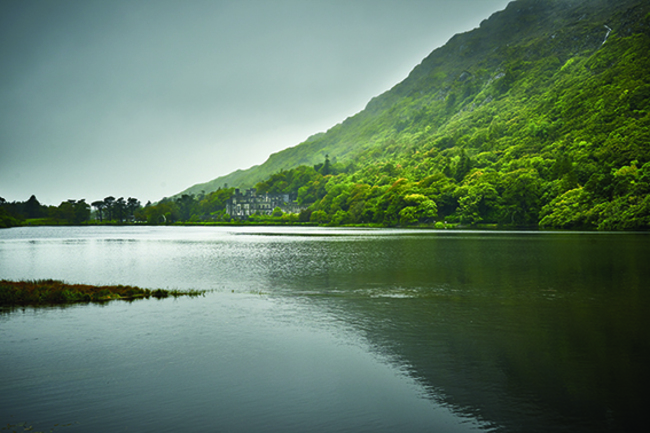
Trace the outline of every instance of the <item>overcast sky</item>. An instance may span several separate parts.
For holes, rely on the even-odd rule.
[[[402,81],[421,60],[456,34],[476,28],[482,20],[507,6],[508,0],[276,0],[256,1],[182,0],[97,0],[3,0],[0,4],[0,196],[9,201],[25,201],[34,193],[41,203],[55,205],[67,199],[99,200],[111,195],[155,201],[230,172],[263,163],[270,154],[304,141],[309,135],[326,130],[363,109],[368,101]]]

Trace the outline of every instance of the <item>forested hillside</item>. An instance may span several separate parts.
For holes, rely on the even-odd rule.
[[[454,36],[447,44],[431,53],[402,83],[372,100],[362,112],[297,146],[272,155],[265,164],[193,187],[183,193],[210,192],[228,183],[230,187],[249,187],[261,182],[260,189],[296,193],[301,204],[310,207],[300,218],[323,224],[379,224],[388,226],[426,224],[442,220],[461,223],[553,228],[650,229],[650,1],[631,0],[519,0],[486,20],[474,31]],[[326,154],[331,161],[323,171]]]

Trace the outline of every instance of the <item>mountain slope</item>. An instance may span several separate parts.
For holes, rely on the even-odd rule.
[[[647,73],[650,67],[650,4],[640,0],[517,0],[482,23],[478,29],[452,37],[446,45],[432,52],[406,79],[387,92],[371,100],[362,112],[297,146],[272,155],[264,164],[195,186],[183,193],[208,192],[224,185],[250,187],[281,170],[322,163],[326,155],[337,161],[339,175],[327,177],[327,189],[313,197],[312,211],[319,212],[319,222],[403,224],[432,219],[422,217],[423,198],[404,198],[416,194],[436,204],[438,217],[469,223],[490,223],[560,227],[636,228],[650,226],[650,202],[644,185],[650,180],[650,80]],[[354,195],[354,185],[365,185],[368,191]],[[334,200],[346,192],[349,197]],[[350,193],[359,199],[350,201]]]
[[[373,99],[363,111],[330,129],[327,133],[312,137],[300,145],[271,155],[264,164],[244,170],[239,170],[208,182],[190,187],[182,193],[211,192],[226,183],[231,186],[250,187],[279,170],[292,168],[302,164],[315,164],[323,161],[326,154],[340,161],[352,159],[356,150],[375,144],[364,140],[373,137],[372,129],[383,113],[382,123],[393,114],[384,112],[417,92],[424,96],[445,98],[445,89],[457,79],[473,78],[472,69],[483,68],[494,73],[491,78],[498,77],[511,52],[548,35],[551,39],[544,50],[555,53],[560,63],[576,52],[598,48],[608,32],[604,26],[611,4],[619,7],[624,3],[632,4],[636,2],[597,1],[520,1],[511,3],[506,10],[496,13],[473,31],[455,36],[444,46],[436,50],[414,69],[407,79],[379,97]],[[398,118],[396,128],[401,127]]]

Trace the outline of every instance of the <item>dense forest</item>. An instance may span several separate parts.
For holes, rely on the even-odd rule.
[[[290,216],[277,211],[271,216],[255,216],[251,220],[328,225],[443,226],[447,223],[468,226],[617,230],[650,229],[650,3],[644,0],[516,0],[469,32],[455,36],[423,60],[404,81],[369,102],[365,109],[324,133],[317,134],[300,144],[271,156],[264,164],[191,187],[176,196],[143,206],[129,207],[130,200],[109,198],[89,206],[83,199],[44,209],[32,203],[1,203],[0,225],[15,225],[31,217],[79,223],[92,217],[94,222],[168,224],[176,222],[229,222],[226,205],[235,188],[256,187],[259,194],[287,193],[296,198],[303,211]]]
[[[350,224],[411,225],[443,220],[469,225],[496,224],[503,226],[579,229],[648,229],[650,225],[650,54],[650,5],[647,1],[629,0],[605,1],[518,0],[483,22],[479,28],[453,37],[447,44],[431,53],[403,82],[373,100],[360,113],[297,146],[272,155],[265,164],[187,189],[185,195],[201,189],[208,191],[226,182],[243,188],[258,185],[297,193],[302,204],[309,205],[311,221],[323,224]],[[334,171],[325,174],[311,168],[330,154]],[[297,174],[303,183],[293,181]]]

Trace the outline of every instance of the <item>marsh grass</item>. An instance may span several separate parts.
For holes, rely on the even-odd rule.
[[[29,431],[33,433],[45,433],[45,431],[38,430],[34,430],[34,426],[29,423],[25,422],[20,422],[15,424],[8,423],[0,428],[1,431],[9,431],[15,433],[21,432],[25,432]],[[70,423],[66,424],[55,424],[49,431],[50,433],[54,432],[55,428],[60,427],[65,427],[72,426],[74,423]]]
[[[33,433],[44,433],[44,431],[35,431],[33,426],[25,422],[14,424],[7,424],[0,429],[0,430],[14,432],[12,433],[25,432],[29,431]],[[49,430],[50,433],[54,432],[55,427],[65,427],[73,425],[71,424],[57,424]]]
[[[83,302],[105,302],[113,300],[124,300],[147,299],[151,297],[159,299],[170,297],[188,296],[192,297],[203,295],[205,291],[192,290],[188,291],[157,289],[145,289],[133,286],[116,285],[112,286],[100,286],[77,284],[68,284],[61,281],[48,279],[49,280],[17,281],[0,280],[0,306],[35,305],[44,305],[65,304]]]

